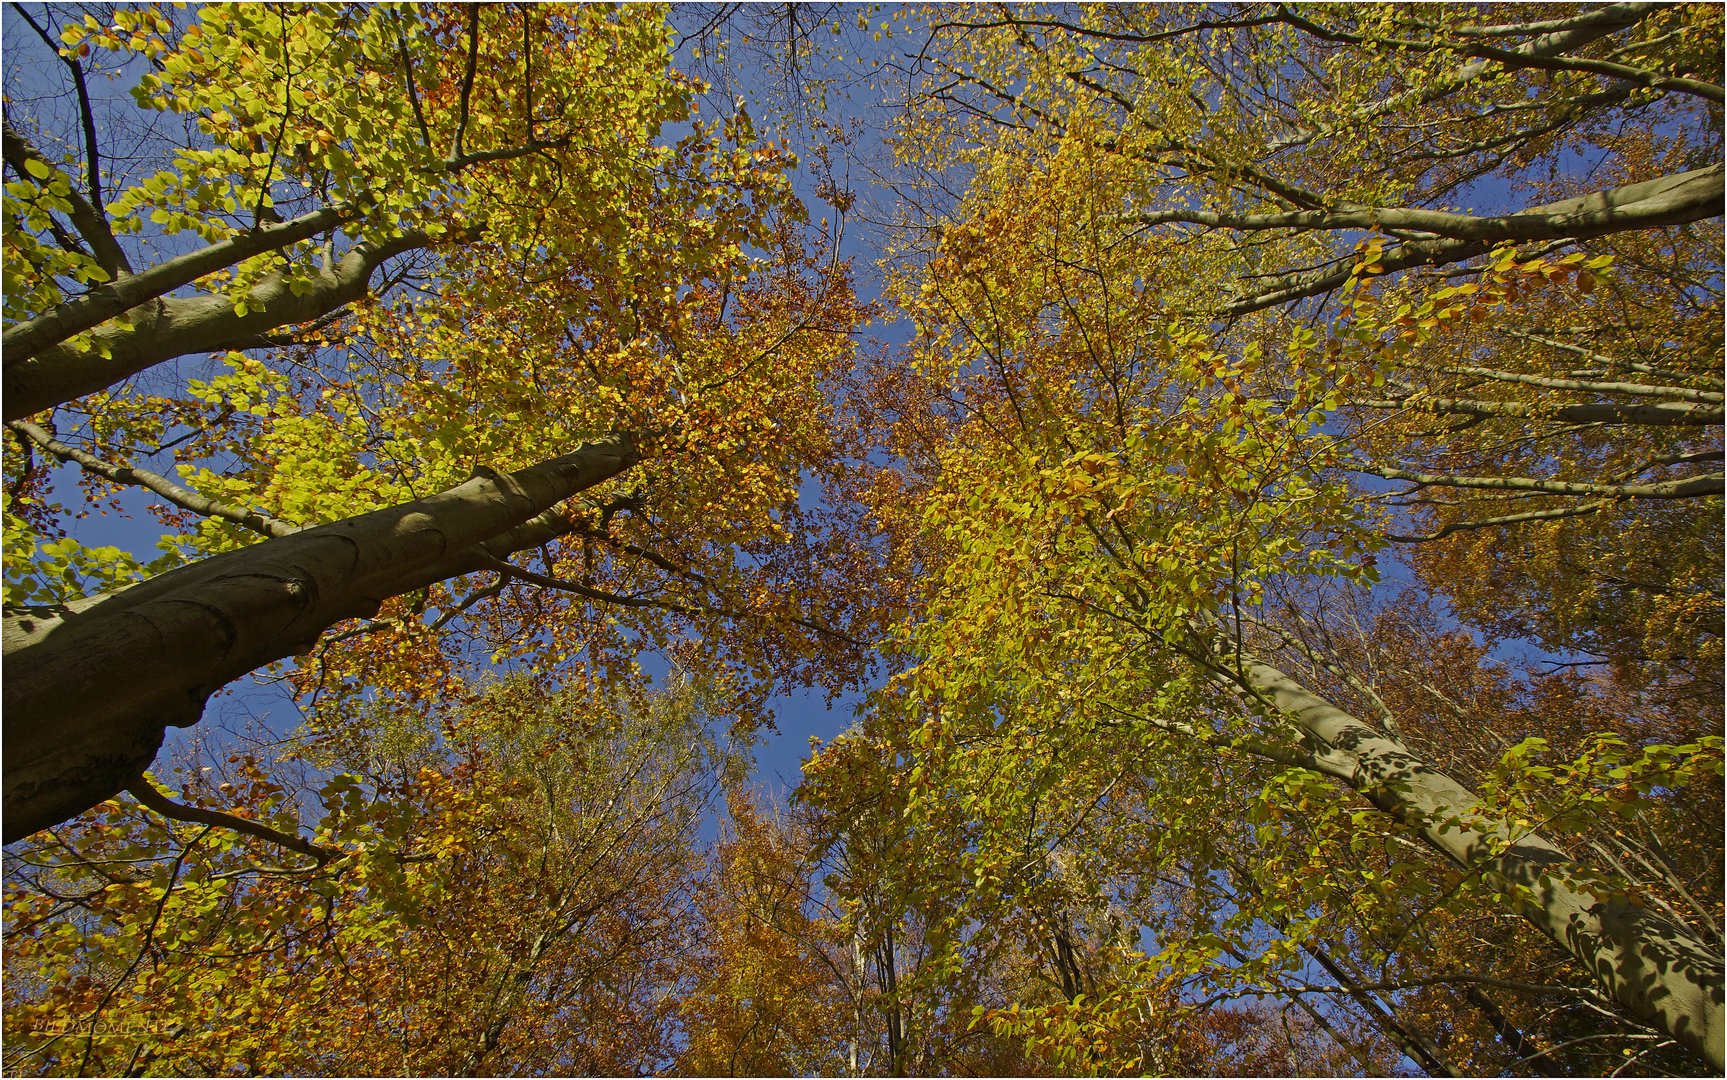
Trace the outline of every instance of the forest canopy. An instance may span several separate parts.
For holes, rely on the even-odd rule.
[[[643,5],[11,4],[4,14],[4,1067],[8,1074],[587,1075],[1720,1075],[1723,1059],[1723,8],[1714,4]],[[856,713],[837,734],[794,704],[811,692]],[[806,741],[788,791],[757,764]]]

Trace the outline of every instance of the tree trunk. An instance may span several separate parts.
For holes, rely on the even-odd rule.
[[[1419,759],[1403,746],[1310,692],[1276,668],[1250,660],[1241,669],[1247,684],[1321,742],[1352,755],[1359,761],[1353,786],[1380,808],[1419,830],[1429,844],[1466,870],[1475,871],[1511,897],[1516,909],[1583,965],[1618,1004],[1723,1070],[1723,967],[1720,953],[1665,917],[1622,897],[1596,894],[1582,869],[1537,832],[1516,832],[1478,812],[1478,799],[1473,793]]]
[[[1554,405],[1549,403],[1471,400],[1428,397],[1415,400],[1370,399],[1347,402],[1350,407],[1488,418],[1540,419],[1566,423],[1649,426],[1685,426],[1696,427],[1719,426],[1727,419],[1727,411],[1720,406],[1693,402],[1661,402],[1638,404],[1604,402]]]
[[[1384,274],[1413,267],[1447,265],[1487,254],[1499,240],[1524,242],[1546,238],[1584,239],[1625,231],[1704,220],[1721,215],[1724,190],[1723,166],[1709,167],[1534,207],[1508,217],[1482,221],[1504,223],[1504,229],[1485,228],[1473,240],[1448,237],[1407,242],[1388,250],[1377,264]],[[1349,265],[1297,272],[1271,279],[1258,293],[1237,298],[1217,312],[1224,317],[1234,317],[1325,293],[1342,286],[1356,270]]]
[[[126,275],[59,304],[55,308],[4,330],[0,338],[9,365],[19,363],[150,300],[157,299],[200,278],[260,254],[283,248],[341,226],[349,215],[337,207],[325,207],[288,222],[257,228],[169,260],[140,273]],[[9,128],[5,136],[9,143],[15,137]]]
[[[184,297],[152,298],[128,310],[129,323],[105,322],[93,328],[89,345],[75,348],[71,342],[48,344],[13,355],[9,341],[3,369],[4,404],[0,417],[7,421],[23,418],[117,384],[160,363],[184,355],[247,347],[257,335],[324,316],[361,299],[367,293],[373,272],[389,258],[426,245],[424,235],[409,234],[384,244],[358,244],[296,293],[284,273],[272,273],[256,284],[245,297],[246,313],[237,311],[231,298],[221,293]],[[25,341],[50,340],[66,325],[78,325],[80,311],[68,303],[58,310],[7,331]],[[151,270],[127,281],[149,280]],[[36,326],[47,327],[37,335],[31,331]]]
[[[619,474],[641,459],[632,439],[618,435],[508,475],[485,473],[442,493],[215,556],[116,592],[56,607],[4,613],[4,841],[9,842],[67,819],[121,791],[154,758],[167,728],[197,722],[208,697],[225,684],[267,663],[310,649],[324,629],[345,619],[370,616],[390,597],[485,567],[488,561],[551,538],[540,516],[577,493]]]

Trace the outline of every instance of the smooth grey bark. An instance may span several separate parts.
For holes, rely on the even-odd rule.
[[[1722,215],[1725,194],[1723,166],[1718,165],[1542,205],[1499,218],[1459,218],[1472,224],[1453,223],[1453,235],[1415,241],[1387,250],[1377,265],[1387,273],[1414,267],[1455,263],[1488,253],[1496,243],[1591,238],[1623,231],[1689,223]],[[1234,316],[1329,292],[1342,286],[1355,270],[1347,265],[1281,277],[1256,294],[1240,297],[1222,308],[1220,314]],[[1258,228],[1293,229],[1289,224],[1234,224],[1224,215],[1202,215],[1178,212],[1167,220],[1218,219],[1192,223],[1248,231]],[[1325,225],[1328,214],[1321,212],[1308,229],[1349,228],[1347,224]],[[1371,209],[1347,216],[1348,220],[1371,220]],[[1154,224],[1159,215],[1143,215],[1138,221]],[[1273,219],[1300,215],[1266,215]]]
[[[21,419],[76,398],[103,390],[155,365],[183,355],[245,346],[248,340],[284,326],[310,321],[359,300],[366,294],[372,273],[387,259],[428,244],[427,236],[411,232],[384,244],[359,243],[294,293],[285,275],[276,272],[264,278],[245,296],[246,314],[237,313],[232,299],[222,294],[171,298],[157,297],[126,310],[128,326],[113,318],[94,328],[88,348],[56,343],[17,361],[8,353],[3,371],[3,420]],[[124,281],[142,279],[155,271],[146,271]]]
[[[212,692],[259,666],[310,649],[324,630],[345,619],[371,616],[385,599],[487,566],[489,562],[558,535],[554,507],[563,500],[619,474],[641,460],[632,438],[616,435],[512,474],[483,473],[445,492],[211,557],[123,590],[53,608],[4,613],[4,841],[9,842],[69,818],[124,789],[156,755],[167,727],[195,724]]]
[[[1447,374],[1471,376],[1486,380],[1606,395],[1614,394],[1707,404],[1722,405],[1727,399],[1722,393],[1679,386],[1669,386],[1624,382],[1610,382],[1572,377],[1565,378],[1535,375],[1474,366],[1449,366],[1439,369]],[[1563,349],[1575,348],[1562,343],[1548,342],[1530,335],[1517,335]]]
[[[1554,420],[1567,423],[1650,426],[1717,426],[1727,419],[1727,411],[1718,405],[1666,402],[1641,404],[1589,403],[1558,405],[1429,397],[1416,400],[1371,399],[1348,402],[1353,407],[1400,410],[1448,415]]]
[[[1694,219],[1695,211],[1711,203],[1719,213],[1722,194],[1722,166],[1710,167],[1529,209],[1512,215],[1479,216],[1409,207],[1350,206],[1337,209],[1258,214],[1230,214],[1188,209],[1144,214],[1123,220],[1142,225],[1182,223],[1240,231],[1293,230],[1363,230],[1412,231],[1461,240],[1497,242],[1508,240],[1529,241],[1590,237],[1610,231],[1674,224]]]
[[[1639,2],[1608,5],[1584,12],[1578,15],[1546,22],[1458,27],[1451,32],[1464,37],[1510,37],[1541,33],[1546,36],[1531,44],[1532,55],[1550,55],[1573,48],[1604,35],[1629,27],[1660,8],[1658,3]],[[1582,37],[1564,37],[1569,34],[1582,34]]]
[[[1248,659],[1238,672],[1245,685],[1325,745],[1353,756],[1357,764],[1350,785],[1381,809],[1418,830],[1435,850],[1509,894],[1520,913],[1588,969],[1607,993],[1633,1015],[1659,1029],[1712,1064],[1719,1074],[1727,1068],[1723,1045],[1723,964],[1721,953],[1669,919],[1622,896],[1600,895],[1589,886],[1583,869],[1538,832],[1513,831],[1479,813],[1477,796],[1411,753],[1409,749],[1304,688],[1279,669]]]
[[[1393,480],[1407,481],[1422,486],[1436,486],[1469,489],[1511,491],[1521,493],[1614,498],[1677,499],[1697,498],[1721,495],[1727,487],[1727,479],[1720,475],[1704,475],[1646,484],[1605,484],[1548,480],[1518,477],[1482,477],[1419,473],[1381,465],[1361,465],[1357,471]]]
[[[100,286],[83,295],[66,300],[49,311],[6,329],[0,339],[8,368],[49,348],[147,301],[158,298],[200,278],[260,254],[280,249],[338,227],[351,215],[338,207],[325,207],[289,221],[248,231]]]

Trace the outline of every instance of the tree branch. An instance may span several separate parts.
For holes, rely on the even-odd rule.
[[[1505,36],[1541,31],[1540,35],[1511,51],[1520,57],[1557,56],[1638,24],[1661,6],[1653,3],[1624,3],[1608,5],[1569,19],[1527,24],[1522,27],[1505,26],[1482,28],[1489,33]],[[1406,91],[1352,114],[1349,124],[1360,124],[1416,104],[1430,104],[1449,96],[1483,75],[1492,64],[1479,58],[1441,79],[1436,87]],[[1275,153],[1326,138],[1335,138],[1348,127],[1331,123],[1322,128],[1303,131],[1268,148]],[[1327,40],[1337,40],[1334,33],[1294,14],[1286,4],[1278,4],[1279,13],[1289,24]]]
[[[1716,165],[1526,209],[1515,214],[1483,217],[1410,207],[1377,207],[1346,203],[1343,207],[1265,214],[1241,214],[1182,209],[1122,216],[1119,221],[1146,226],[1177,223],[1242,231],[1291,230],[1295,231],[1376,229],[1424,233],[1456,240],[1489,243],[1581,239],[1614,232],[1682,223],[1720,214],[1723,194],[1723,166]]]
[[[397,38],[399,54],[404,68],[406,88],[413,113],[425,147],[429,153],[435,153],[429,128],[425,118],[415,82],[411,56],[407,44],[406,34],[398,14],[396,21]]]
[[[305,240],[343,224],[355,215],[348,208],[327,206],[289,221],[254,229],[175,258],[144,271],[101,286],[84,295],[63,302],[50,311],[6,329],[0,337],[7,372],[40,353],[137,306],[249,258]],[[15,136],[8,126],[6,139],[9,149]]]
[[[78,212],[75,204],[74,224],[90,245],[99,264],[114,278],[130,272],[130,267],[108,225],[103,203],[100,158],[90,95],[82,66],[75,57],[64,54],[46,31],[36,23],[22,3],[12,3],[12,7],[51,50],[62,59],[72,75],[79,104],[87,166],[87,182],[88,216]]]
[[[280,537],[299,531],[298,527],[260,512],[205,497],[192,490],[179,486],[161,475],[134,467],[114,465],[68,444],[59,441],[45,429],[27,421],[11,421],[6,426],[61,460],[78,464],[83,469],[119,485],[142,487],[193,513],[225,520],[269,537]]]
[[[1553,420],[1579,424],[1658,426],[1715,426],[1723,423],[1724,409],[1720,406],[1666,402],[1632,405],[1593,403],[1552,406],[1522,402],[1469,400],[1431,397],[1396,399],[1361,399],[1347,402],[1350,407],[1394,410],[1487,418],[1496,417]]]
[[[259,822],[216,810],[188,805],[172,801],[151,783],[146,776],[141,774],[126,788],[142,805],[166,818],[216,827],[255,837],[313,858],[318,868],[338,856],[338,852],[314,844],[299,837],[276,830]]]
[[[479,42],[479,23],[481,7],[476,4],[469,8],[469,47],[465,70],[460,90],[458,118],[450,159],[455,162],[463,157],[464,137],[470,114],[470,101],[476,73]]]
[[[1614,499],[1627,498],[1672,499],[1705,497],[1723,494],[1725,478],[1721,475],[1697,476],[1650,484],[1606,484],[1513,477],[1486,477],[1417,473],[1388,466],[1359,465],[1354,470],[1389,479],[1408,481],[1420,487],[1433,486],[1486,490],[1505,490],[1556,495],[1585,496]]]
[[[69,216],[74,226],[91,248],[96,261],[117,278],[130,271],[129,264],[109,229],[105,214],[99,212],[75,186],[69,184],[66,198],[70,207]],[[3,128],[3,137],[0,141],[6,163],[12,166],[21,177],[30,177],[24,162],[31,160],[40,162],[57,172],[61,171],[39,153],[8,121]],[[8,339],[0,337],[0,345],[9,353],[12,347]]]
[[[1538,386],[1546,388],[1604,394],[1615,394],[1675,399],[1708,404],[1721,404],[1727,400],[1722,394],[1680,387],[1660,386],[1638,383],[1590,381],[1523,374],[1472,366],[1439,368],[1443,373],[1472,376],[1498,381]]]
[[[1720,377],[1711,373],[1691,373],[1671,372],[1648,365],[1632,361],[1626,361],[1574,344],[1558,340],[1542,334],[1512,329],[1503,330],[1512,337],[1553,348],[1604,366],[1609,371],[1622,370],[1664,378],[1705,380],[1720,384]],[[1716,392],[1693,391],[1699,395],[1695,400],[1721,402],[1727,398]]]
[[[1484,45],[1473,45],[1466,50],[1472,55],[1496,61],[1508,68],[1519,67],[1558,71],[1582,71],[1654,89],[1687,94],[1718,104],[1723,103],[1724,93],[1722,86],[1694,79],[1662,75],[1656,72],[1607,61],[1576,57],[1521,55],[1511,50],[1504,50]]]
[[[1421,543],[1439,540],[1456,532],[1507,526],[1529,522],[1556,520],[1595,513],[1612,504],[1610,500],[1603,499],[1579,505],[1547,510],[1508,515],[1470,522],[1454,522],[1446,525],[1436,532],[1424,535],[1383,534],[1387,540],[1402,543]]]
[[[131,326],[101,325],[92,330],[95,340],[89,348],[74,348],[68,343],[55,344],[26,359],[16,361],[6,340],[3,420],[19,419],[108,387],[164,361],[187,353],[219,351],[282,326],[309,321],[336,311],[366,295],[372,272],[389,258],[431,243],[424,233],[409,233],[383,244],[362,243],[349,250],[335,266],[324,269],[295,289],[284,272],[271,273],[244,296],[246,312],[237,311],[234,299],[222,294],[156,299],[129,310]],[[150,276],[148,271],[125,280],[135,282]],[[265,229],[223,243],[237,243]],[[316,213],[341,213],[334,207]],[[298,228],[310,228],[303,217]],[[296,227],[293,222],[272,229]]]

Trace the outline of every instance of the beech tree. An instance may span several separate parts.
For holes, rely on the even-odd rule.
[[[669,69],[667,30],[654,10],[458,6],[413,9],[211,6],[188,18],[153,7],[119,9],[111,25],[19,10],[69,76],[68,127],[47,105],[11,109],[6,136],[8,497],[6,838],[60,821],[122,789],[154,756],[165,727],[195,723],[208,696],[241,674],[293,654],[313,654],[288,677],[330,712],[379,691],[418,700],[458,683],[471,646],[445,629],[489,635],[494,661],[529,652],[550,672],[584,649],[601,666],[627,664],[642,636],[696,652],[725,651],[727,622],[763,615],[776,631],[729,655],[746,712],[815,655],[858,648],[842,631],[842,601],[816,613],[814,580],[775,596],[816,535],[791,536],[798,476],[830,451],[818,384],[859,316],[838,260],[807,247],[779,148],[758,142],[743,111],[710,122],[694,115],[693,85]],[[163,558],[145,567],[118,548],[86,548],[63,535],[77,508],[50,479],[49,463],[75,463],[92,500],[140,487],[166,529]],[[185,128],[122,158],[99,141],[123,106],[92,91],[95,75],[134,74],[135,113],[178,119]],[[692,618],[707,625],[698,645],[683,629]]]
[[[1684,227],[1720,215],[1718,11],[1620,4],[1547,21],[1519,21],[1521,9],[1101,9],[1076,14],[996,8],[933,11],[911,72],[900,153],[929,179],[912,191],[895,297],[917,322],[913,378],[884,375],[896,445],[916,447],[927,605],[902,633],[915,666],[895,707],[923,732],[904,758],[926,793],[910,820],[949,838],[955,801],[989,837],[999,805],[1038,797],[999,763],[1046,739],[1095,746],[1100,726],[1127,726],[1152,758],[1148,817],[1244,820],[1259,791],[1281,789],[1320,831],[1268,824],[1252,843],[1318,844],[1292,865],[1353,878],[1352,890],[1401,887],[1343,857],[1360,844],[1414,842],[1487,887],[1482,900],[1530,920],[1635,1024],[1721,1067],[1722,972],[1716,943],[1561,848],[1497,792],[1470,790],[1405,741],[1395,715],[1350,713],[1291,675],[1291,642],[1325,621],[1320,608],[1279,626],[1263,598],[1329,578],[1371,584],[1388,537],[1442,541],[1494,529],[1507,551],[1589,515],[1639,515],[1635,500],[1695,500],[1676,514],[1702,554],[1719,519],[1718,317],[1719,234]],[[1707,780],[1720,770],[1719,712],[1703,710],[1676,743],[1647,742],[1613,764],[1636,793]],[[1255,908],[1234,930],[1287,926],[1266,963],[1295,962],[1320,910]],[[1166,962],[1220,974],[1233,942],[1212,932],[1164,942]],[[1590,752],[1555,773],[1514,730],[1503,768],[1551,783],[1598,774]],[[1683,620],[1646,628],[1719,648],[1718,609],[1704,592]],[[1584,191],[1528,172],[1580,148],[1603,162]],[[1494,174],[1535,194],[1515,209],[1459,211]]]
[[[1412,590],[1370,605],[1349,594],[1326,597],[1331,624],[1324,636],[1284,646],[1291,672],[1359,715],[1389,715],[1415,753],[1518,818],[1538,823],[1557,845],[1617,877],[1631,894],[1663,911],[1705,943],[1716,939],[1721,849],[1713,844],[1669,846],[1675,836],[1713,836],[1721,808],[1714,783],[1676,785],[1647,800],[1634,778],[1646,751],[1689,739],[1699,722],[1692,699],[1654,699],[1641,687],[1580,669],[1494,659],[1510,650],[1490,636],[1479,642],[1418,601]],[[1403,899],[1366,919],[1345,913],[1363,906],[1338,902],[1337,912],[1354,932],[1330,935],[1326,946],[1334,962],[1359,972],[1357,984],[1413,985],[1396,995],[1397,1020],[1444,1049],[1454,1072],[1477,1073],[1518,1069],[1585,1074],[1620,1068],[1629,1048],[1646,1068],[1666,1056],[1643,1039],[1615,1050],[1604,1032],[1603,1004],[1587,980],[1554,980],[1554,959],[1538,935],[1494,915],[1492,906],[1438,895],[1417,900],[1402,883]],[[1406,940],[1421,945],[1403,948],[1390,978],[1373,956]],[[1435,886],[1462,892],[1477,886],[1442,869]],[[1397,873],[1390,853],[1375,873]],[[1475,1031],[1475,1039],[1445,1038],[1447,1031]]]
[[[1722,11],[1717,5],[1599,5],[938,6],[870,15],[893,94],[889,162],[851,160],[868,120],[822,118],[821,25],[854,12],[788,7],[752,24],[786,50],[772,91],[827,144],[801,162],[751,122],[748,80],[716,96],[673,69],[663,11],[551,5],[137,7],[94,18],[20,6],[7,26],[41,48],[41,71],[7,86],[6,798],[9,1022],[15,1071],[821,1071],[850,1074],[1719,1072],[1722,1068]],[[746,788],[742,753],[696,717],[746,740],[788,685],[857,689],[879,671],[854,727],[815,749],[786,812]],[[204,772],[146,774],[168,726],[196,723],[212,693],[251,670],[283,686],[303,715],[289,741]],[[162,558],[76,542],[81,518],[148,502]],[[880,226],[881,303],[857,300],[839,238],[860,217]],[[726,64],[725,10],[683,12],[703,64]],[[890,309],[911,326],[909,344],[854,348],[859,326]],[[694,828],[720,790],[731,816],[705,854]],[[816,225],[793,192],[794,168],[829,207]],[[844,183],[866,165],[884,180],[873,207]],[[642,653],[668,661],[673,691],[655,696]]]
[[[1392,1070],[1398,1050],[1344,1015],[1313,1009],[1298,997],[1280,1009],[1196,1001],[1181,967],[1143,951],[1138,931],[1174,929],[1186,916],[1209,905],[1205,874],[1165,890],[1172,861],[1145,851],[1202,853],[1218,838],[1218,824],[1191,813],[1150,834],[1136,821],[1157,755],[1168,754],[1122,728],[1039,738],[1002,724],[997,739],[942,722],[918,725],[881,710],[813,755],[801,794],[824,824],[826,882],[844,904],[857,942],[859,970],[882,972],[883,1006],[896,1001],[903,1023],[879,1038],[913,1070],[996,1075],[1270,1075]],[[1183,935],[1196,938],[1211,928],[1197,917]]]
[[[850,952],[836,921],[819,901],[820,884],[812,880],[808,838],[796,824],[779,816],[748,791],[736,788],[726,794],[726,833],[712,851],[712,871],[695,902],[702,919],[691,965],[696,969],[690,988],[676,1006],[689,1043],[678,1056],[675,1072],[690,1076],[838,1075],[859,1073],[849,975]]]
[[[342,1072],[635,1074],[661,1068],[675,1055],[676,1002],[693,973],[698,822],[741,759],[709,730],[701,693],[688,682],[638,701],[572,692],[547,695],[520,678],[484,688],[434,717],[381,714],[362,741],[315,751],[330,778],[305,790],[247,753],[133,785],[135,794],[21,847],[9,885],[7,1064],[9,1071],[97,1075],[130,1072]],[[284,853],[276,828],[298,837],[304,812],[311,837]]]

